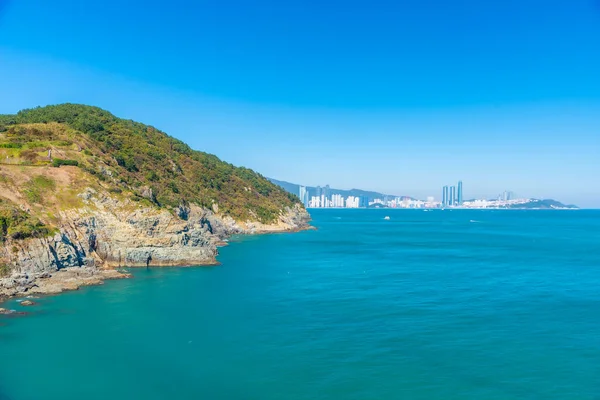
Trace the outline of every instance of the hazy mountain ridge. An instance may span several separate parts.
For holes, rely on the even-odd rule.
[[[552,199],[531,199],[527,203],[512,205],[507,208],[526,209],[578,209],[579,207],[572,204],[566,205],[556,200]]]
[[[345,197],[351,196],[360,197],[367,197],[371,200],[378,198],[382,199],[387,198],[394,198],[398,197],[405,198],[410,198],[412,197],[385,194],[378,192],[359,189],[341,189],[329,188],[329,192],[332,194],[339,194]],[[272,178],[266,178],[273,183],[283,188],[287,191],[292,194],[298,195],[300,186],[304,186],[297,184],[279,180]],[[305,186],[306,187],[309,192],[310,196],[314,196],[318,187],[314,186]],[[320,188],[323,189],[324,185]]]

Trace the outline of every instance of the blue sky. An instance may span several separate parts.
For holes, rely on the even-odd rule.
[[[508,188],[521,196],[549,197],[586,206],[600,206],[600,2],[592,0],[418,1],[180,1],[160,2],[0,0],[0,112],[7,113],[28,107],[65,102],[95,104],[120,116],[151,124],[189,143],[194,148],[212,153],[229,162],[250,167],[267,176],[305,184],[328,184],[341,188],[357,187],[399,194],[440,197],[441,186],[463,179],[466,197],[492,196]]]

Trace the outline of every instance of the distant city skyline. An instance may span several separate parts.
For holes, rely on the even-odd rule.
[[[509,206],[517,207],[522,204],[529,203],[535,200],[550,200],[554,202],[561,203],[560,199],[540,199],[524,196],[516,196],[512,191],[506,190],[491,198],[472,198],[464,199],[463,189],[464,191],[463,181],[459,180],[456,186],[443,186],[440,198],[436,200],[435,196],[427,196],[427,198],[419,198],[409,194],[395,195],[371,192],[356,188],[348,191],[343,189],[333,188],[329,185],[313,187],[293,184],[289,182],[275,180],[274,182],[290,192],[296,194],[306,208],[365,208],[378,205],[394,208],[501,208]],[[343,195],[338,192],[357,192],[357,195],[349,194]],[[580,206],[570,203],[562,203],[566,206]],[[359,191],[364,194],[358,195]]]
[[[514,198],[513,193],[506,191],[498,195],[496,199],[478,199],[462,200],[462,194],[456,194],[456,187],[462,193],[462,180],[458,186],[443,186],[441,201],[437,201],[430,195],[426,200],[413,198],[409,196],[394,196],[379,194],[357,196],[351,195],[345,196],[339,193],[334,193],[337,189],[330,189],[328,184],[325,188],[317,187],[311,188],[299,185],[296,194],[307,209],[335,209],[342,208],[351,209],[379,207],[406,209],[422,209],[426,210],[437,209],[529,209],[541,208],[568,209],[579,208],[575,205],[565,204],[553,199]],[[289,191],[291,186],[285,184],[284,188]]]
[[[600,69],[600,10],[593,1],[535,2],[487,2],[467,0],[458,7],[453,2],[346,2],[342,14],[336,2],[306,2],[302,8],[290,3],[262,0],[230,6],[217,2],[197,2],[149,7],[109,0],[99,7],[93,2],[38,2],[0,1],[0,60],[0,74],[6,96],[0,96],[0,113],[13,113],[33,106],[69,102],[100,106],[121,117],[150,124],[188,143],[193,148],[211,153],[232,164],[251,168],[264,175],[295,182],[324,183],[343,188],[360,187],[386,193],[411,193],[414,197],[440,196],[440,188],[459,178],[468,183],[464,196],[488,199],[509,188],[518,195],[557,199],[587,207],[600,207],[600,185],[595,184],[600,173],[600,81],[597,74]],[[19,34],[26,22],[27,34]]]
[[[395,194],[389,193],[380,193],[380,198],[403,198],[408,197],[430,203],[437,202],[444,206],[461,205],[464,201],[483,200],[500,200],[507,201],[519,198],[551,199],[560,201],[563,199],[550,197],[544,198],[540,198],[523,194],[518,194],[508,189],[494,192],[495,194],[480,196],[482,195],[468,195],[465,199],[463,181],[459,180],[455,186],[449,185],[444,185],[439,195],[416,196],[409,191],[396,191]],[[368,188],[354,186],[353,188],[338,188],[332,189],[330,184],[312,186],[316,191],[316,197],[322,197],[329,198],[331,194],[331,190],[341,190],[345,191],[356,190],[378,192]],[[310,200],[313,196],[308,189],[311,185],[304,185],[298,184],[299,189],[298,193],[291,191],[297,195],[304,204],[309,204]],[[361,208],[365,202],[365,196],[352,196],[360,199]],[[580,205],[575,203],[563,202],[566,204],[571,204]],[[372,195],[366,198],[373,199]]]

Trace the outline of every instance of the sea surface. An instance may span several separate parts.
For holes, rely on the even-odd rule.
[[[3,306],[32,312],[25,317],[0,317],[0,400],[89,399],[261,399],[488,399],[600,399],[600,211],[433,210],[312,210],[316,231],[235,238],[221,250],[218,267],[133,269],[135,278],[37,300],[39,305],[25,309],[13,300]]]

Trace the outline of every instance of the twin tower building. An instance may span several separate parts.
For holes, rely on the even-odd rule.
[[[444,186],[442,196],[442,206],[453,206],[462,205],[463,201],[463,185],[462,181],[458,181],[458,186]]]

